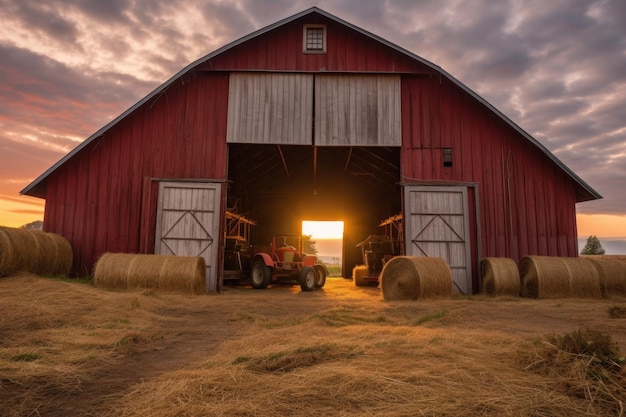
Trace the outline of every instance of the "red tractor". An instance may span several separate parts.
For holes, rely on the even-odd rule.
[[[271,282],[298,282],[303,291],[310,291],[324,286],[327,275],[327,271],[324,265],[319,263],[316,255],[308,255],[303,252],[303,239],[301,235],[280,233],[273,236],[272,242],[268,250],[255,253],[251,263],[250,281],[253,288],[258,289],[266,289]]]

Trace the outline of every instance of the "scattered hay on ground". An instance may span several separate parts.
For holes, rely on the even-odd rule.
[[[484,333],[448,332],[424,328],[356,327],[352,329],[327,329],[321,334],[313,328],[307,335],[313,340],[320,336],[338,342],[317,349],[305,342],[298,333],[312,327],[308,323],[279,331],[277,336],[266,330],[262,338],[254,331],[242,340],[224,344],[206,365],[169,373],[157,379],[136,385],[116,406],[116,415],[123,416],[159,415],[166,417],[183,414],[191,416],[218,415],[292,416],[333,415],[403,417],[415,415],[471,417],[475,416],[526,415],[547,415],[558,417],[604,415],[590,413],[583,399],[567,395],[551,385],[547,378],[524,370],[515,359],[515,344],[512,340]],[[322,350],[337,357],[325,361]],[[455,354],[455,349],[468,346],[463,355]],[[483,355],[487,345],[491,355]]]
[[[481,262],[482,280],[482,293],[497,296],[507,295],[512,296],[519,296],[521,287],[519,270],[514,260],[507,258],[501,258],[487,257]]]
[[[120,289],[143,288],[158,290],[199,294],[205,292],[206,270],[205,263],[202,257],[137,254],[106,253],[99,258],[94,268],[93,278],[95,286],[110,289]]]
[[[623,322],[607,318],[607,309],[624,301],[599,299],[540,300],[518,299],[512,304],[478,296],[388,303],[382,301],[377,288],[356,289],[348,279],[331,279],[322,291],[303,293],[296,287],[278,286],[270,294],[247,288],[228,289],[218,296],[190,297],[178,294],[156,294],[151,290],[140,292],[104,291],[94,286],[29,276],[0,279],[0,368],[2,372],[0,395],[0,416],[38,415],[160,416],[252,416],[256,417],[330,415],[363,417],[452,416],[497,416],[608,417],[613,413],[567,387],[568,380],[525,370],[518,360],[518,348],[528,339],[550,332],[565,332],[585,324],[612,334],[623,348],[626,338]],[[268,369],[248,369],[254,363],[268,363]]]
[[[608,308],[608,313],[611,318],[626,318],[626,307],[622,306],[612,306]]]
[[[626,372],[624,368],[626,361],[620,352],[619,346],[613,342],[611,336],[596,331],[583,328],[562,336],[553,334],[547,335],[535,342],[532,346],[528,346],[521,354],[527,364],[527,369],[555,379],[561,385],[564,392],[569,396],[584,398],[588,404],[588,408],[595,415],[624,416],[626,401]]]
[[[382,291],[385,300],[414,300],[419,298],[446,297],[452,296],[452,277],[450,269],[441,258],[429,257],[415,257],[400,256],[390,259],[384,266],[380,276]]]

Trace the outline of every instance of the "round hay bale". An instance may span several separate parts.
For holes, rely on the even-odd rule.
[[[131,289],[142,288],[146,288],[157,289],[159,278],[163,265],[164,259],[160,257],[156,257],[149,255],[133,255],[129,258],[126,279],[127,288]]]
[[[158,285],[158,289],[164,291],[180,291],[198,294],[205,292],[206,284],[206,265],[203,257],[192,257],[170,256],[165,259],[159,275]]]
[[[507,258],[502,258],[488,257],[483,259],[481,263],[482,279],[482,292],[494,296],[506,295],[515,296],[519,296],[521,287],[519,270],[514,260]]]
[[[401,300],[436,297],[451,297],[453,292],[452,275],[450,269],[441,258],[429,257],[419,257],[397,256],[386,262],[380,275],[383,296],[385,300]]]
[[[28,271],[41,275],[49,275],[54,274],[55,270],[57,254],[56,242],[50,237],[50,235],[42,231],[36,230],[30,230],[29,232],[33,239],[34,243],[33,252],[34,254],[32,266]]]
[[[127,278],[129,265],[134,255],[130,254],[110,253],[102,254],[94,266],[93,279],[94,286],[102,288],[113,289],[127,289]]]
[[[16,258],[17,254],[13,242],[13,234],[7,227],[0,227],[0,276],[6,276],[11,274],[16,271]]]
[[[589,257],[585,256],[584,258],[588,259],[592,263],[599,275],[601,289],[603,297],[608,297],[613,295],[626,296],[626,262],[622,262],[618,258],[598,256]]]
[[[36,230],[0,227],[0,275],[6,275],[18,271],[26,271],[42,275],[68,275],[72,265],[72,251],[71,246],[67,240],[59,235]]]
[[[205,291],[206,269],[204,259],[200,257],[139,254],[118,254],[108,253],[101,256],[94,269],[94,286],[115,289],[145,288],[163,291],[170,291],[190,293],[201,293]]]
[[[356,286],[364,286],[368,285],[368,282],[363,278],[368,275],[369,271],[368,267],[364,265],[358,265],[353,268],[352,275],[352,277],[353,281]]]
[[[567,267],[561,258],[545,256],[526,256],[521,259],[519,265],[519,270],[521,281],[521,293],[522,297],[538,298],[542,299],[547,298],[559,298],[568,297],[570,293],[570,274]]]
[[[601,298],[602,294],[599,274],[591,261],[587,259],[571,257],[563,257],[562,260],[569,272],[569,296],[579,298]]]
[[[28,230],[15,228],[4,228],[12,249],[10,271],[9,273],[20,271],[28,271],[29,266],[33,264],[35,257],[32,252],[33,247],[35,244],[34,239],[31,235]]]
[[[38,256],[39,258],[39,239],[31,230],[21,229],[15,229],[16,236],[18,236],[22,243],[19,249],[21,261],[21,266],[20,270],[26,271],[34,273],[38,273],[39,263]]]
[[[68,240],[56,233],[46,233],[49,238],[54,242],[56,256],[55,260],[51,266],[51,274],[67,276],[71,270],[73,262],[73,252],[72,247]]]

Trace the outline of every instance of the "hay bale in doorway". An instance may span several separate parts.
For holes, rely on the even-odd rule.
[[[441,258],[429,257],[419,257],[397,256],[386,262],[380,275],[381,286],[384,300],[402,300],[441,297],[451,297],[453,292],[452,275],[448,266]]]
[[[352,277],[353,281],[356,286],[364,286],[368,285],[368,283],[365,279],[369,272],[369,268],[367,266],[363,265],[358,265],[353,268],[352,275]]]
[[[584,256],[583,258],[588,259],[596,269],[599,275],[602,294],[605,297],[609,297],[615,295],[622,296],[626,296],[626,259],[615,258],[610,256]]]
[[[519,270],[521,281],[521,295],[525,297],[545,299],[546,298],[561,298],[568,297],[570,293],[569,286],[569,270],[561,258],[545,256],[526,256],[519,261]]]
[[[483,259],[481,263],[482,279],[482,293],[495,296],[509,295],[510,296],[519,296],[521,287],[519,270],[514,260],[509,258],[504,258],[488,257]]]
[[[93,278],[95,286],[110,289],[120,289],[143,288],[169,292],[200,293],[205,292],[206,269],[204,259],[200,257],[138,254],[104,253],[97,262],[94,269]]]

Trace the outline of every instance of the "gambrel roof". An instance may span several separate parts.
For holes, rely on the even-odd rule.
[[[496,115],[544,154],[578,184],[576,195],[577,201],[580,202],[602,198],[600,194],[592,188],[539,142],[491,104],[440,67],[378,36],[345,21],[315,6],[263,28],[226,45],[191,63],[158,87],[138,102],[90,136],[42,174],[20,192],[21,194],[45,198],[46,178],[84,148],[103,135],[109,130],[144,104],[163,92],[172,84],[188,73],[215,57],[252,39],[263,35],[277,28],[312,14],[317,14],[355,31],[424,65],[449,80]]]

